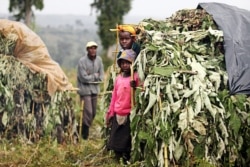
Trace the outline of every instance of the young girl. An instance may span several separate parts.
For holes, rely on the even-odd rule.
[[[132,82],[131,77],[130,67],[136,56],[136,53],[131,49],[127,50],[123,50],[120,56],[117,61],[118,65],[121,69],[121,73],[117,76],[114,84],[114,88],[112,93],[112,97],[109,109],[106,115],[106,122],[108,126],[111,122],[111,128],[110,137],[106,147],[110,150],[114,150],[117,159],[120,160],[121,157],[125,163],[130,159],[131,144],[130,125],[130,121],[129,117],[131,110],[131,87],[134,88],[139,85],[139,78],[137,73],[135,71]]]

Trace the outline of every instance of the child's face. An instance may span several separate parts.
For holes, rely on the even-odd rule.
[[[123,32],[119,32],[119,42],[123,50],[124,49],[131,49],[134,41],[134,37],[132,37],[130,33],[125,31]]]
[[[120,61],[119,64],[122,72],[129,74],[130,72],[130,67],[131,63],[129,61],[122,59],[120,60],[118,61]]]

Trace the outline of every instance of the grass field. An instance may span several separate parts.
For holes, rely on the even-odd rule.
[[[104,140],[101,136],[102,120],[101,122],[103,113],[99,112],[98,113],[93,125],[90,130],[90,136],[88,140],[81,140],[77,143],[73,144],[59,144],[55,141],[51,141],[50,138],[44,138],[37,143],[32,143],[18,139],[11,140],[0,139],[0,167],[20,167],[24,166],[31,167],[39,166],[44,167],[61,167],[82,166],[80,167],[89,166],[108,166],[123,166],[118,163],[114,161],[112,157],[112,153],[105,150],[104,144]]]

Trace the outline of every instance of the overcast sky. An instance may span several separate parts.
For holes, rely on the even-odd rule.
[[[154,19],[164,19],[170,16],[179,10],[184,9],[192,9],[197,7],[198,3],[205,2],[216,2],[225,3],[229,5],[237,6],[237,7],[245,9],[250,10],[249,0],[192,0],[176,0],[172,1],[168,0],[132,0],[132,8],[128,15],[129,16],[141,16],[150,17]],[[41,11],[35,11],[36,14],[67,14],[82,15],[86,15],[95,14],[95,10],[91,12],[90,3],[95,0],[44,0],[44,9]],[[8,13],[9,0],[0,0],[0,13]]]

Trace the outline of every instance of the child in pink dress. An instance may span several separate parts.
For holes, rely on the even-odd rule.
[[[120,160],[121,157],[125,163],[130,159],[131,144],[130,125],[130,121],[129,116],[132,108],[131,103],[131,87],[134,88],[139,85],[139,80],[138,73],[134,72],[133,80],[131,80],[131,72],[130,67],[136,56],[136,53],[131,49],[123,50],[120,56],[117,61],[118,66],[121,68],[121,73],[117,77],[114,84],[114,88],[112,93],[112,97],[109,109],[106,115],[106,121],[107,125],[111,123],[111,131],[109,140],[106,147],[110,150],[114,150],[117,159]]]

